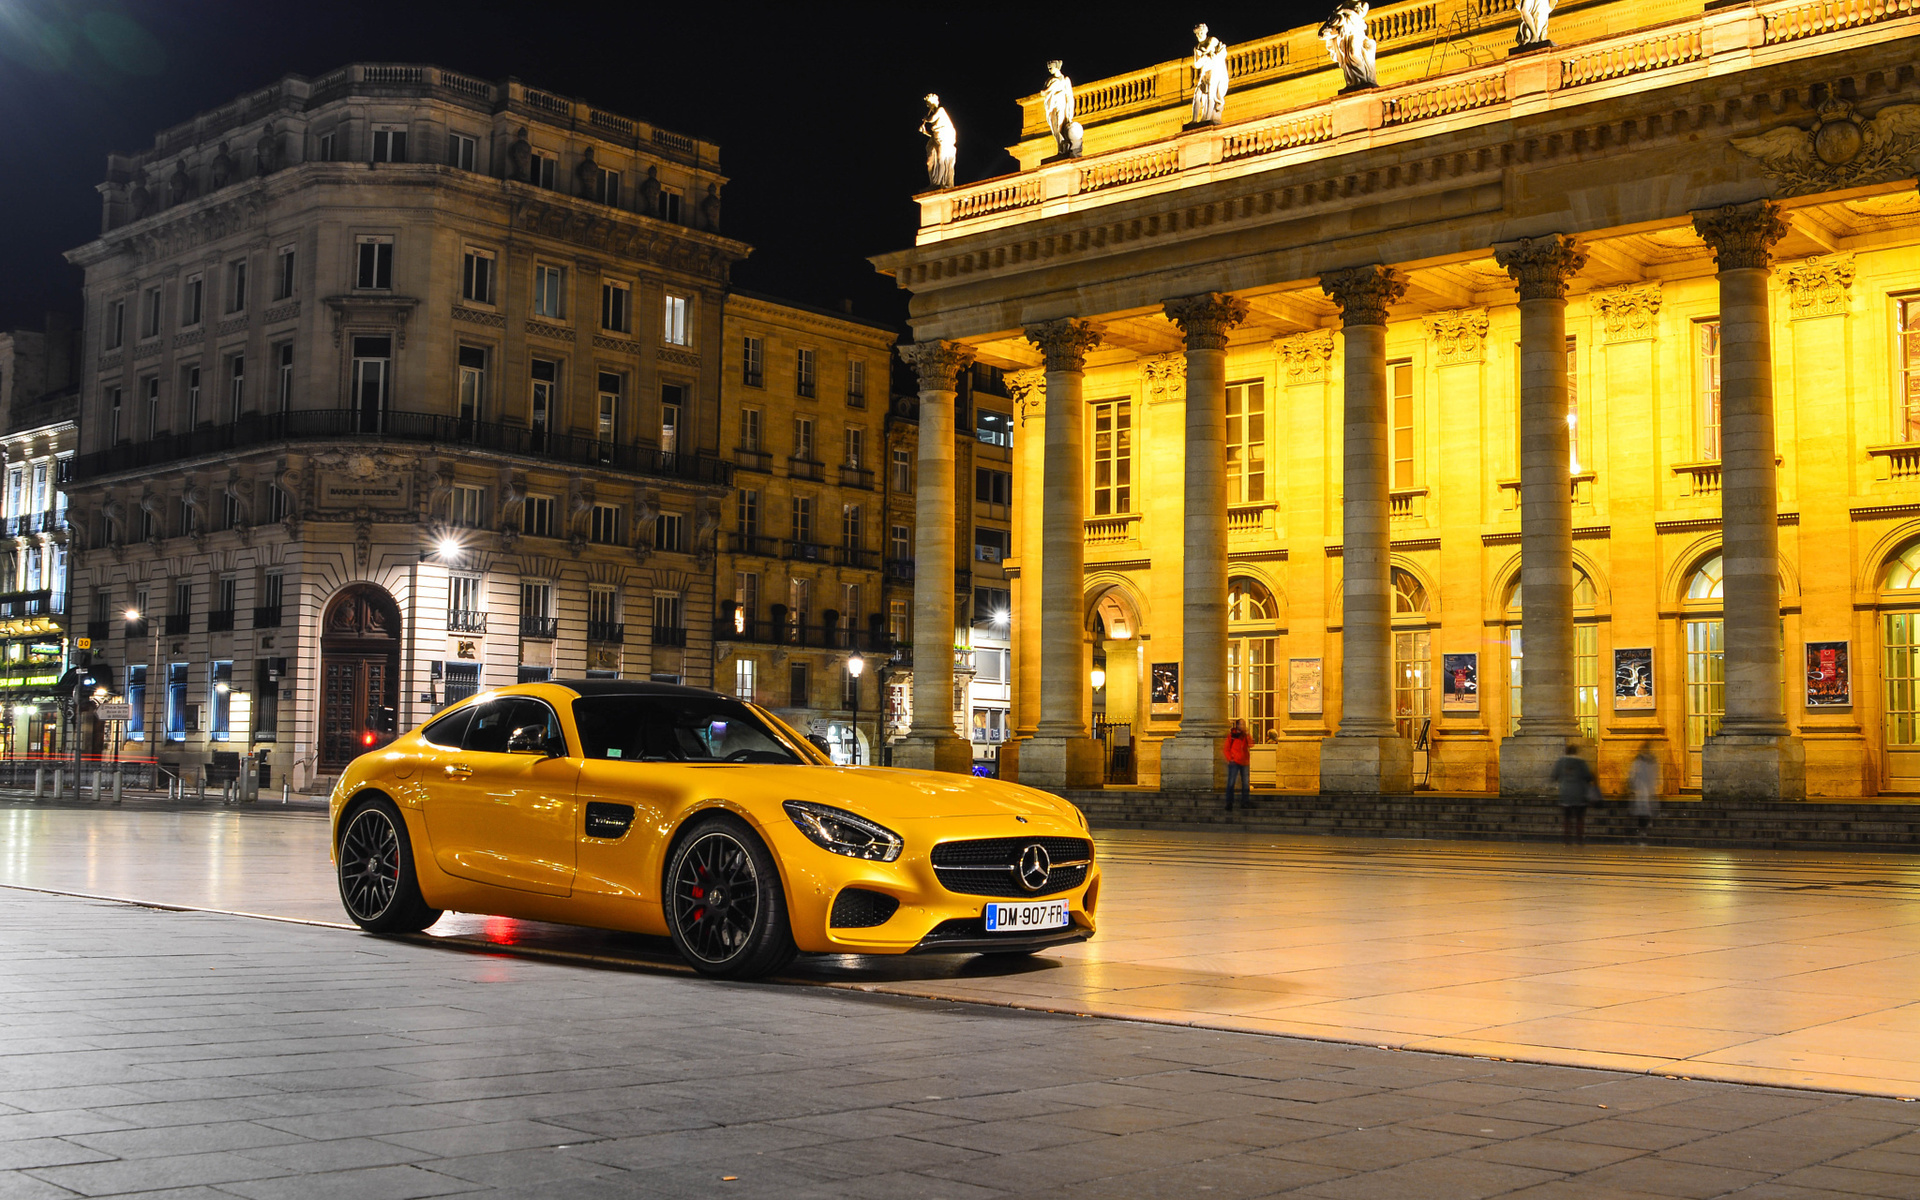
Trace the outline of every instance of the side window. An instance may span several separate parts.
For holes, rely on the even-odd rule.
[[[423,729],[421,735],[425,742],[443,748],[458,749],[462,747],[464,734],[476,708],[469,706],[432,722]]]
[[[467,752],[488,753],[507,753],[508,742],[513,730],[526,725],[545,725],[549,737],[559,737],[560,729],[557,717],[545,703],[528,697],[504,697],[477,707],[463,741],[463,747]]]

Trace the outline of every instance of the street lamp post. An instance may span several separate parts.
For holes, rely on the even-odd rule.
[[[851,753],[852,757],[852,765],[860,766],[859,743],[858,739],[859,728],[860,679],[865,667],[864,659],[857,652],[848,659],[847,670],[853,683],[852,692],[852,718],[853,740]]]

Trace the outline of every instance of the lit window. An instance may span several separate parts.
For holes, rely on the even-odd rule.
[[[1390,389],[1390,409],[1392,416],[1392,488],[1404,489],[1415,487],[1417,478],[1414,446],[1415,426],[1415,411],[1413,391],[1413,366],[1408,360],[1388,363]]]
[[[535,316],[557,319],[565,319],[565,268],[546,264],[537,264],[535,268],[533,308]]]
[[[1115,401],[1094,405],[1093,467],[1092,494],[1094,516],[1131,513],[1131,401]]]
[[[1696,322],[1697,367],[1700,402],[1700,418],[1699,437],[1700,456],[1703,461],[1715,461],[1721,457],[1721,326],[1718,320]]]
[[[669,293],[665,295],[663,336],[666,344],[683,347],[690,345],[690,314],[691,302],[689,298]]]

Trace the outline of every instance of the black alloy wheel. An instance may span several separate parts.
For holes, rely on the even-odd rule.
[[[677,845],[668,870],[669,929],[677,949],[700,973],[722,978],[745,979],[760,977],[786,966],[795,953],[777,867],[761,840],[736,819],[720,814],[702,819]]]
[[[358,803],[344,818],[337,853],[340,894],[347,913],[361,929],[376,933],[406,933],[422,931],[439,919],[441,912],[428,906],[420,893],[406,826],[391,802],[382,797]]]

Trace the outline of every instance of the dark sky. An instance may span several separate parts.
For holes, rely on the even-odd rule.
[[[155,132],[290,73],[316,75],[353,60],[432,63],[495,79],[508,76],[719,143],[728,176],[724,231],[756,247],[733,277],[738,285],[830,307],[851,298],[861,314],[893,322],[905,318],[904,298],[864,257],[910,244],[918,216],[909,196],[924,184],[921,94],[939,91],[960,128],[960,182],[1001,174],[1013,165],[1003,150],[1018,134],[1017,96],[1039,90],[1048,57],[1063,57],[1068,74],[1084,82],[1186,54],[1195,18],[1231,44],[1316,20],[1327,3],[1211,4],[1203,11],[1156,5],[1059,4],[747,5],[701,0],[672,4],[466,3],[174,0],[0,0],[0,142],[8,168],[0,180],[0,328],[38,327],[46,310],[79,311],[79,277],[60,254],[96,236],[106,153],[149,147]]]

